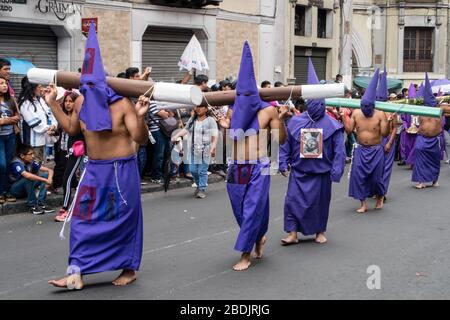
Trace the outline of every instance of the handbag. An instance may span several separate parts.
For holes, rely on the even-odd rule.
[[[167,117],[169,118],[159,120],[159,122],[154,119],[153,114],[152,116],[150,112],[148,114],[151,120],[158,125],[158,126],[164,135],[170,138],[173,132],[179,128],[178,123],[178,122],[175,117]]]
[[[71,149],[72,149],[72,153],[75,157],[79,157],[84,155],[85,153],[84,142],[81,140],[79,140],[74,142]]]

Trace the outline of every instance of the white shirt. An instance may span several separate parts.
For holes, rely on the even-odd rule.
[[[22,141],[34,147],[46,146],[46,133],[51,125],[57,126],[57,122],[52,113],[51,110],[42,98],[39,98],[34,101],[34,105],[28,100],[22,103],[20,107],[22,135]]]

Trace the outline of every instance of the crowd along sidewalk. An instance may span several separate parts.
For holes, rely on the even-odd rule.
[[[25,199],[17,199],[17,202],[7,202],[0,206],[0,216],[14,214],[25,213],[30,212]],[[51,194],[47,195],[47,199],[46,203],[48,207],[55,209],[55,214],[60,208],[63,202],[63,194]],[[154,184],[145,178],[141,181],[144,183],[141,187],[142,194],[146,193],[159,192],[164,191],[164,186],[160,184]],[[177,189],[191,187],[194,181],[184,178],[178,178],[178,182],[171,182],[169,188],[168,192],[173,192]],[[208,184],[220,182],[224,182],[224,178],[216,174],[212,174],[208,176]]]

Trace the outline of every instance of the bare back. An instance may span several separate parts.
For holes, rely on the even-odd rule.
[[[272,106],[259,110],[258,114],[259,130],[258,134],[245,137],[246,138],[238,141],[233,141],[232,155],[232,159],[240,161],[247,160],[255,160],[267,157],[268,153],[268,144],[271,131],[274,130],[272,133],[276,135],[275,139],[278,140],[280,144],[284,143],[285,137],[284,127],[280,129],[280,121],[278,117],[278,112],[276,108]]]
[[[418,133],[424,136],[429,137],[434,137],[438,135],[442,132],[442,123],[440,118],[423,117],[419,117],[419,129]]]
[[[369,146],[376,145],[380,144],[383,136],[387,136],[389,132],[389,128],[387,124],[386,116],[383,111],[375,110],[373,116],[369,118],[365,117],[361,110],[353,110],[352,117],[353,122],[354,120],[354,127],[356,128],[357,138],[358,143],[364,145]]]
[[[102,131],[96,132],[87,130],[85,125],[80,119],[81,130],[84,134],[89,158],[94,159],[107,159],[127,157],[136,153],[133,147],[133,141],[129,132],[125,124],[125,114],[126,110],[125,106],[130,102],[124,98],[110,105],[110,112],[112,120],[112,131]],[[77,99],[74,110],[79,115],[83,99]]]

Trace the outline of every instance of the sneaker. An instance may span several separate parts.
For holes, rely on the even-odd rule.
[[[216,174],[217,174],[223,178],[226,178],[227,174],[222,170],[218,170],[217,172],[216,170]]]
[[[44,212],[45,213],[51,213],[55,212],[55,210],[46,206],[47,205],[39,205],[39,206]]]
[[[398,166],[402,166],[406,165],[406,162],[402,160],[403,161],[401,161],[397,163]]]
[[[450,164],[450,159],[449,159],[445,161],[446,164]]]
[[[16,198],[9,193],[8,192],[5,196],[6,202],[16,202]]]
[[[206,198],[206,194],[202,191],[199,191],[196,196],[198,198],[202,199]]]
[[[194,197],[198,197],[197,196],[200,191],[200,190],[201,189],[197,188],[194,193]]]
[[[6,200],[4,195],[0,195],[0,204],[4,204]]]
[[[66,209],[61,208],[57,215],[55,216],[54,220],[57,222],[64,222],[68,214],[68,211],[64,210]]]
[[[30,206],[30,211],[33,215],[37,215],[44,214],[44,210],[42,209],[38,206],[32,206],[31,208]]]
[[[198,188],[197,184],[194,182],[191,186],[191,187],[196,188]]]

